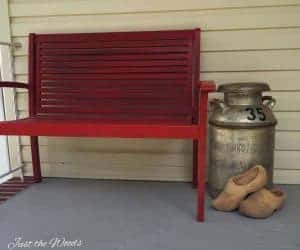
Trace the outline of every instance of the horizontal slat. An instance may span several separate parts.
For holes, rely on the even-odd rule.
[[[201,66],[200,71],[206,72],[231,71],[255,71],[278,70],[300,70],[300,63],[299,59],[300,55],[300,50],[275,50],[271,51],[244,51],[212,52],[202,53],[201,62]]]
[[[97,162],[102,166],[106,168],[110,167],[122,167],[133,166],[142,168],[155,167],[182,167],[189,166],[193,163],[191,157],[187,157],[183,154],[165,154],[161,153],[153,154],[155,153],[132,152],[119,153],[111,152],[112,153],[105,152],[89,151],[87,152],[75,147],[71,148],[67,148],[61,147],[53,148],[45,146],[41,146],[40,150],[41,158],[41,162],[46,163],[58,163],[62,165],[69,163],[69,164],[73,163],[91,165]],[[27,162],[31,162],[31,153],[30,146],[24,146],[22,152],[23,161]]]
[[[181,160],[173,158],[168,155],[170,157],[165,166],[159,162],[166,159],[159,155],[144,155],[141,160],[144,164],[140,165],[140,162],[134,161],[128,162],[129,157],[125,157],[119,154],[113,154],[107,158],[105,155],[99,160],[96,156],[93,162],[81,163],[81,162],[68,162],[62,161],[41,163],[42,167],[43,176],[49,176],[85,178],[96,178],[105,179],[109,178],[126,179],[137,179],[160,180],[168,180],[191,181],[191,161],[185,162],[185,167],[169,166],[174,163],[172,160],[179,161]],[[280,183],[299,184],[300,170],[296,169],[282,169],[274,168],[274,183]],[[25,164],[25,174],[32,174],[32,165],[30,161]],[[297,159],[291,159],[289,165],[292,166],[295,164]],[[134,159],[139,159],[138,155],[134,153]],[[83,153],[79,155],[83,158],[87,153]],[[185,158],[192,158],[191,155],[185,155]],[[94,162],[100,160],[101,164],[95,164]],[[275,154],[275,167],[276,167],[277,162]],[[30,152],[25,152],[23,153],[27,154]]]
[[[287,130],[296,131],[300,131],[300,112],[275,112],[275,115],[278,121],[278,123],[276,127],[277,130]]]
[[[62,67],[72,69],[76,69],[81,68],[87,70],[85,69],[106,68],[114,68],[116,67],[121,69],[125,67],[177,67],[184,66],[188,65],[188,64],[187,60],[181,59],[177,60],[156,60],[134,61],[106,61],[102,60],[96,61],[69,61],[63,62],[59,61],[59,63],[57,62],[41,62],[41,67],[46,69],[47,68],[60,68]]]
[[[189,50],[188,49],[187,47],[175,47],[172,46],[168,47],[155,47],[133,48],[88,48],[82,49],[84,48],[52,49],[41,49],[39,53],[43,56],[51,55],[49,56],[56,55],[115,55],[130,54],[137,55],[141,54],[164,53],[185,53]]]
[[[177,79],[186,80],[188,79],[188,75],[184,73],[156,73],[154,74],[150,73],[130,74],[131,73],[116,74],[69,74],[71,75],[59,73],[61,74],[43,74],[42,77],[43,80],[58,80],[62,79],[64,80],[89,79],[105,79],[109,80],[114,79],[122,79],[127,80],[134,79],[132,80],[139,79],[168,79],[168,80],[172,79],[179,80]]]
[[[275,148],[279,150],[283,150],[288,151],[286,150],[299,151],[300,149],[300,132],[288,131],[279,131],[281,132],[277,132],[275,138]]]
[[[181,109],[177,109],[168,107],[158,107],[156,108],[152,106],[149,108],[141,106],[142,107],[137,107],[137,105],[128,106],[124,107],[102,107],[102,105],[82,105],[82,103],[78,103],[77,105],[59,105],[55,104],[49,105],[43,103],[40,109],[40,113],[51,113],[62,114],[67,115],[71,113],[78,115],[81,113],[94,115],[95,114],[100,113],[103,115],[108,115],[111,119],[115,120],[119,118],[125,121],[128,120],[140,120],[147,119],[148,114],[148,120],[153,120],[158,116],[163,117],[165,114],[165,120],[173,120],[173,115],[176,122],[176,115],[180,121],[180,117],[187,122],[188,118],[187,112],[188,112],[188,108],[184,107]],[[117,114],[114,117],[113,114]]]
[[[188,101],[181,98],[176,100],[166,98],[156,99],[145,99],[141,98],[121,99],[117,98],[113,99],[112,98],[100,99],[99,98],[95,99],[88,99],[82,98],[80,99],[76,98],[68,99],[62,98],[58,99],[52,98],[54,99],[42,99],[40,104],[47,106],[47,105],[52,106],[78,106],[83,105],[97,108],[108,107],[114,107],[117,109],[123,105],[125,109],[128,108],[135,109],[139,108],[142,109],[144,108],[162,110],[169,108],[172,109],[182,109],[188,105]],[[182,103],[181,108],[178,104],[178,102]]]
[[[300,100],[299,95],[300,97],[300,92],[271,92],[270,94],[274,96],[276,98],[277,102],[277,103],[274,109],[276,111],[300,111]],[[22,92],[17,94],[17,100],[18,110],[27,110],[28,104],[28,94]],[[211,99],[215,98],[221,96],[216,94],[212,94],[208,97]]]
[[[51,145],[55,146],[63,144],[64,146],[73,147],[81,147],[85,148],[85,151],[92,150],[110,152],[110,151],[121,152],[135,151],[148,152],[174,152],[172,153],[181,152],[191,152],[190,142],[183,140],[145,140],[147,141],[139,140],[131,140],[103,139],[71,138],[47,138],[41,137],[41,145]],[[281,151],[300,151],[300,132],[288,131],[277,131],[275,139],[275,146],[276,150]],[[29,140],[25,137],[21,137],[21,145],[29,145]]]
[[[59,90],[59,89],[48,88],[46,89],[42,88],[41,99],[54,99],[58,100],[62,99],[67,100],[72,100],[76,99],[83,100],[81,99],[87,100],[96,101],[100,98],[118,98],[116,99],[123,98],[128,98],[139,99],[142,104],[143,98],[154,99],[159,99],[166,98],[170,96],[175,99],[180,100],[184,99],[183,92],[182,94],[183,89],[182,87],[176,88],[167,88],[165,87],[153,89],[141,88],[132,89],[124,87],[123,89],[115,87],[107,88],[89,89],[88,88],[82,89],[68,89],[64,88]]]
[[[254,81],[263,82],[267,82],[270,86],[272,90],[277,91],[299,91],[300,89],[299,81],[300,77],[300,71],[273,71],[269,72],[225,72],[213,73],[215,72],[203,73],[201,75],[201,80],[214,80],[217,85],[234,82],[256,82]],[[20,76],[20,80],[27,80],[27,78],[23,78]]]
[[[62,166],[58,164],[51,164],[47,163],[41,165],[42,169],[42,175],[45,177],[55,177],[80,178],[103,179],[117,179],[140,180],[145,180],[168,181],[190,181],[192,173],[190,169],[178,167],[150,167],[141,169],[141,166],[128,166],[127,168],[121,167],[100,167],[99,164],[86,165],[83,169],[81,164],[65,164]],[[25,175],[32,175],[32,165],[29,163],[25,165]]]
[[[274,182],[280,184],[300,184],[300,171],[298,170],[276,170],[274,173]]]
[[[205,52],[208,51],[217,51],[240,50],[244,50],[283,49],[300,48],[300,28],[288,28],[286,29],[273,29],[251,30],[239,30],[211,31],[207,32],[203,31],[201,35],[201,51]],[[13,53],[19,56],[28,54],[28,36],[22,37],[13,37],[13,43],[17,43],[21,45],[20,47],[14,48]],[[255,39],[247,39],[252,36]],[[283,36],[286,39],[282,39]]]
[[[86,166],[85,171],[82,171],[82,165],[77,166],[72,164],[67,164],[62,167],[58,165],[54,164],[42,164],[43,176],[48,177],[84,178],[103,179],[116,179],[139,180],[146,180],[169,181],[185,181],[190,182],[192,177],[191,176],[192,174],[190,169],[182,168],[168,168],[158,172],[157,168],[150,168],[145,172],[142,173],[138,172],[136,168],[132,169],[115,169],[117,168],[109,169],[104,169],[94,164],[91,166]],[[274,182],[278,184],[300,184],[300,170],[286,170],[276,169],[274,172]],[[32,165],[29,163],[25,165],[25,175],[32,175]]]
[[[93,38],[79,36],[81,40],[75,39],[70,40],[66,41],[63,39],[53,42],[49,41],[45,41],[40,44],[40,48],[46,51],[51,52],[51,50],[60,50],[64,49],[69,50],[77,49],[81,50],[88,49],[99,49],[99,44],[101,44],[101,52],[106,52],[108,48],[109,51],[118,52],[125,52],[132,51],[132,49],[137,49],[134,51],[139,51],[143,49],[148,50],[159,50],[160,47],[163,52],[176,51],[185,51],[191,43],[185,39],[165,39],[147,40],[147,38],[141,38],[134,40],[126,40],[126,38],[129,39],[130,37],[126,36],[122,36],[125,40],[117,39],[108,39],[103,41],[100,37],[92,39]],[[56,37],[57,40],[60,37],[65,37],[63,36]]]
[[[300,49],[298,50],[290,50],[256,51],[248,51],[212,52],[202,53],[201,60],[201,66],[200,70],[206,72],[240,71],[255,71],[286,70],[300,70],[300,60],[298,60],[300,56]],[[27,74],[27,57],[23,56],[15,57],[15,74]],[[148,58],[151,60],[152,55]]]
[[[105,3],[89,1],[88,4],[86,1],[82,0],[74,2],[70,1],[57,1],[57,0],[49,2],[39,1],[29,1],[12,0],[10,3],[10,13],[12,17],[19,16],[63,15],[96,14],[130,12],[139,12],[181,10],[207,9],[226,8],[254,7],[263,6],[272,6],[294,4],[299,4],[298,0],[263,0],[241,1],[243,0],[235,1],[226,1],[206,0],[201,2],[193,0],[183,1],[185,2],[168,0],[166,1],[160,1],[156,0],[151,2],[151,4],[146,4],[137,0],[131,0],[126,2],[126,5],[120,5],[117,0],[113,0]]]
[[[299,161],[300,163],[300,151],[275,151],[274,158],[274,167],[278,169],[293,170],[300,170]]]
[[[122,66],[120,67],[103,67],[100,62],[97,67],[94,63],[94,67],[73,67],[67,66],[63,64],[57,63],[56,67],[45,66],[41,68],[41,73],[44,74],[66,74],[64,75],[71,74],[85,74],[83,75],[90,74],[118,74],[118,75],[126,73],[170,73],[187,73],[187,67],[183,66],[168,66],[162,65],[158,67],[153,66],[143,67]]]
[[[208,73],[201,73],[201,80],[214,80],[217,85],[226,83],[235,82],[257,81],[261,81],[268,82],[272,90],[277,91],[299,91],[300,87],[298,79],[300,79],[300,71],[274,71],[270,72],[226,72],[216,73],[212,72]],[[24,75],[16,75],[16,80],[22,82],[27,82],[28,78],[26,74]],[[149,82],[153,88],[156,83],[158,84],[161,82],[150,80]],[[26,90],[21,89],[17,89],[17,91],[25,92]],[[172,84],[178,84],[173,80],[169,82]],[[125,85],[127,81],[123,81]],[[109,82],[109,84],[113,84],[113,82]],[[181,81],[177,82],[181,84]],[[147,82],[145,80],[142,82]],[[71,81],[74,83],[76,81]]]
[[[147,153],[160,153],[164,154],[173,153],[186,153],[191,152],[192,148],[192,143],[188,140],[179,140],[166,139],[162,140],[150,139],[119,139],[97,138],[76,138],[44,137],[40,137],[39,142],[41,146],[47,146],[47,145],[51,148],[64,148],[70,150],[80,150],[86,152],[103,152],[109,153],[113,152],[126,153],[134,152]],[[29,138],[21,136],[21,143],[24,147],[30,145]]]
[[[47,89],[61,89],[61,91],[69,89],[79,90],[80,88],[82,91],[87,90],[96,90],[100,88],[113,88],[116,86],[122,86],[122,89],[137,89],[154,90],[170,88],[178,89],[179,88],[188,87],[188,82],[183,80],[178,80],[174,79],[170,80],[166,79],[162,80],[158,79],[153,80],[149,79],[137,80],[132,79],[128,80],[120,79],[109,79],[111,80],[103,79],[98,80],[88,79],[90,80],[85,79],[84,81],[76,79],[72,80],[64,80],[59,79],[55,80],[42,80],[42,88]]]
[[[219,30],[271,28],[298,27],[300,26],[299,14],[300,6],[286,6],[282,7],[253,8],[237,9],[222,9],[218,10],[192,11],[152,13],[140,13],[107,15],[77,15],[75,19],[74,16],[48,17],[41,17],[31,18],[33,17],[11,18],[12,36],[25,36],[32,32],[41,33],[65,33],[66,31],[70,33],[83,32],[100,32],[127,31],[179,29],[184,29],[194,27],[200,27],[204,30]],[[26,6],[26,10],[30,8]]]
[[[137,54],[128,55],[124,54],[120,55],[93,55],[93,57],[87,54],[88,55],[45,55],[41,56],[41,60],[45,62],[73,62],[77,60],[78,61],[86,62],[103,61],[138,61],[142,61],[143,62],[147,60],[151,61],[152,60],[186,60],[188,56],[186,53],[176,53],[170,54],[172,53],[168,54],[147,54],[143,55]]]
[[[98,161],[100,167],[108,168],[110,165],[112,168],[119,167],[127,168],[128,166],[144,168],[155,167],[176,167],[191,168],[192,164],[192,153],[157,153],[134,151],[136,152],[118,152],[114,151],[110,152],[94,151],[86,151],[84,144],[79,144],[83,147],[79,147],[75,145],[72,147],[64,146],[64,144],[52,145],[40,147],[41,161],[43,163],[50,163],[63,166],[65,164],[74,164],[91,165]],[[286,169],[293,170],[300,169],[299,163],[300,159],[300,151],[275,151],[274,160],[274,167],[278,169]],[[22,158],[24,162],[28,163],[32,161],[31,156],[31,151],[30,146],[22,146]]]

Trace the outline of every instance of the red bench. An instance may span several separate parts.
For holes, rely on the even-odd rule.
[[[39,183],[42,179],[40,166],[38,142],[38,136],[145,138],[182,138],[193,139],[193,184],[198,187],[198,200],[197,219],[203,221],[205,173],[207,96],[209,91],[214,91],[216,86],[211,82],[199,82],[200,29],[192,30],[135,32],[67,34],[29,34],[29,84],[13,82],[1,82],[0,87],[10,87],[25,88],[29,90],[29,118],[12,121],[5,121],[0,123],[0,135],[21,135],[30,136],[31,143],[34,180]]]

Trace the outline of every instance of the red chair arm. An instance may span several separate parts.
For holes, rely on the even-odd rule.
[[[28,84],[18,82],[4,81],[0,81],[0,88],[4,87],[19,88],[23,88],[27,89],[29,88]]]
[[[198,83],[198,87],[200,94],[198,116],[198,121],[200,120],[201,124],[202,122],[201,126],[203,126],[206,128],[207,113],[208,101],[208,93],[216,91],[216,86],[214,82],[215,81],[199,81]]]
[[[207,92],[212,92],[216,91],[216,86],[214,82],[214,81],[209,80],[207,81],[199,81],[198,84],[199,89],[200,87],[200,92],[204,92],[209,93]]]

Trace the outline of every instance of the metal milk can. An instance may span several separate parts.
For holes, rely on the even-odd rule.
[[[216,99],[211,102],[212,109],[212,113],[209,119],[209,158],[208,181],[208,189],[211,196],[216,197],[222,190],[229,178],[257,164],[263,165],[266,169],[268,174],[268,187],[272,186],[273,180],[273,162],[274,148],[275,126],[277,121],[273,114],[272,109],[276,102],[274,98],[270,96],[262,96],[262,91],[270,91],[269,85],[265,83],[232,83],[218,86],[218,92],[224,93],[224,101]]]

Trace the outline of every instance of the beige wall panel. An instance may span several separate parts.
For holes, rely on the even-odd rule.
[[[275,183],[286,184],[300,184],[300,171],[298,170],[278,170],[274,172],[274,181]]]
[[[117,166],[122,166],[126,168],[128,166],[139,166],[141,169],[149,166],[156,167],[180,167],[191,166],[192,162],[191,153],[181,153],[139,152],[120,152],[86,151],[84,147],[74,147],[54,146],[40,146],[41,162],[47,163],[58,163],[62,164],[69,163],[88,165],[96,164],[107,168],[111,165],[112,167]],[[31,162],[30,152],[30,146],[23,146],[23,160],[26,162]]]
[[[266,71],[260,72],[254,71],[256,72],[216,72],[202,73],[200,77],[202,81],[203,80],[214,80],[217,85],[226,83],[235,82],[243,82],[252,81],[267,82],[270,86],[273,91],[299,91],[300,89],[299,78],[300,80],[300,71]],[[27,79],[20,76],[20,79]]]
[[[96,176],[98,176],[102,179],[124,179],[125,176],[129,180],[148,180],[167,181],[165,180],[174,181],[191,181],[191,170],[186,170],[178,168],[174,168],[170,169],[171,173],[165,172],[166,176],[161,173],[160,172],[160,176],[147,175],[143,176],[136,175],[136,171],[134,169],[131,173],[127,170],[122,173],[123,175],[121,176],[117,174],[118,172],[114,170],[111,171],[109,170],[98,168],[94,165],[89,168],[89,171],[83,172],[81,170],[81,166],[68,165],[64,166],[67,168],[60,168],[55,165],[51,164],[43,164],[43,176],[48,177],[88,178],[100,178]],[[280,184],[300,184],[300,170],[287,170],[275,169],[274,174],[274,182]],[[25,164],[25,170],[28,175],[32,175],[32,164]],[[149,169],[150,173],[154,171],[154,169]],[[173,175],[178,174],[177,177]]]
[[[96,151],[97,152],[120,152],[125,153],[125,152],[148,153],[177,153],[179,154],[193,151],[189,140],[161,140],[149,139],[145,140],[139,139],[115,139],[75,138],[55,138],[41,137],[41,144],[49,147],[50,149],[55,148],[62,147],[66,149],[78,150],[82,152]],[[276,150],[287,151],[300,151],[300,132],[290,131],[277,131],[275,138],[276,144],[275,146]],[[29,145],[29,141],[22,136],[22,145]]]
[[[192,168],[192,152],[178,153],[143,152],[121,152],[93,151],[85,151],[83,146],[82,148],[78,147],[71,148],[65,147],[62,144],[58,146],[40,146],[41,160],[42,163],[50,163],[59,165],[64,168],[64,164],[76,164],[84,166],[96,164],[97,166],[106,168],[111,167],[121,167],[126,168],[130,166],[140,167],[141,172],[144,168],[155,167],[173,167]],[[278,169],[283,169],[294,170],[299,169],[300,155],[300,150],[298,151],[275,151],[274,163],[274,167]],[[24,162],[28,163],[32,162],[30,154],[31,154],[30,146],[23,146],[22,155]]]
[[[46,164],[42,164],[42,175],[45,177],[60,177],[77,178],[110,179],[149,180],[164,181],[190,181],[191,179],[192,173],[191,169],[179,167],[151,167],[145,168],[141,171],[140,167],[132,166],[127,166],[126,168],[120,167],[101,167],[97,164],[87,165],[84,168],[84,172],[82,165],[74,164],[64,164],[63,166],[55,164],[48,163]],[[25,171],[27,175],[32,174],[32,167],[30,163],[25,165]]]
[[[275,148],[278,150],[284,150],[289,151],[287,150],[296,151],[300,150],[300,132],[298,131],[278,131],[275,136]]]
[[[149,2],[134,0],[127,1],[125,5],[120,5],[118,0],[107,1],[59,0],[10,0],[12,37],[14,42],[21,43],[22,47],[14,50],[16,75],[17,81],[27,81],[27,37],[30,32],[42,33],[87,32],[107,32],[114,31],[180,29],[202,27],[201,51],[201,79],[213,79],[218,84],[226,82],[247,81],[264,81],[270,83],[272,90],[271,94],[277,99],[275,114],[279,122],[276,135],[275,170],[275,181],[279,183],[300,183],[300,168],[298,164],[300,157],[300,50],[300,2],[296,0],[260,0],[246,1],[214,0],[160,1],[156,0]],[[162,180],[190,181],[192,160],[191,156],[192,146],[189,140],[98,139],[84,138],[51,138],[41,137],[40,141],[43,172],[43,176],[56,176],[90,178]],[[17,99],[20,119],[27,116],[27,93],[23,90],[18,90]],[[31,162],[28,137],[21,137],[23,159],[25,160],[27,173],[31,172]]]
[[[100,1],[89,1],[79,0],[75,1],[69,0],[62,1],[58,0],[53,0],[49,1],[43,0],[27,1],[21,0],[10,0],[10,6],[11,16],[30,16],[63,15],[75,15],[90,14],[113,13],[136,12],[163,11],[206,9],[229,8],[252,7],[265,6],[292,5],[299,4],[299,1],[295,0],[253,0],[249,1],[237,0],[233,1],[227,0],[196,0],[176,1],[168,0],[162,1],[158,0],[146,1],[132,0],[126,1],[126,4],[120,4],[120,0]]]
[[[47,146],[50,148],[63,148],[66,150],[72,149],[73,150],[79,150],[82,152],[99,152],[99,151],[108,153],[112,152],[117,153],[147,153],[151,154],[156,153],[166,154],[171,153],[181,154],[186,153],[192,153],[192,144],[189,140],[173,139],[121,139],[113,138],[115,139],[107,138],[83,138],[67,137],[69,138],[61,137],[40,137],[40,146]],[[30,145],[29,142],[28,137],[22,137],[22,145],[26,146]]]
[[[275,151],[274,162],[274,164],[275,168],[279,169],[292,170],[299,170],[300,154],[300,150],[298,151]],[[300,183],[300,180],[299,181]]]
[[[11,18],[12,36],[25,36],[32,32],[40,33],[93,32],[141,30],[185,29],[190,28],[200,27],[204,30],[219,30],[277,28],[294,27],[300,27],[300,17],[299,19],[300,6],[286,6],[282,7],[258,8],[232,9],[227,9],[200,11],[189,11],[173,12],[151,13],[123,14],[105,15],[78,15],[74,16],[30,17]]]
[[[240,50],[244,50],[283,49],[300,48],[300,28],[293,28],[291,29],[274,29],[254,30],[218,31],[202,32],[201,37],[201,51],[217,51]],[[17,43],[21,45],[21,47],[15,48],[13,52],[15,56],[22,56],[28,54],[28,36],[24,36],[20,37],[13,37],[13,43]],[[253,37],[257,39],[249,39],[249,37]],[[286,39],[282,39],[283,36]]]
[[[275,112],[275,115],[278,121],[278,123],[276,127],[277,130],[281,130],[281,131],[285,130],[288,131],[288,130],[292,131],[296,131],[300,132],[300,112]]]
[[[104,168],[95,164],[91,165],[85,166],[86,171],[82,172],[82,165],[70,164],[64,164],[63,167],[61,165],[54,163],[46,163],[41,165],[43,166],[42,173],[44,177],[53,177],[84,178],[88,178],[115,179],[122,179],[145,180],[159,180],[166,181],[164,180],[175,181],[191,181],[192,172],[190,168],[169,167],[159,168],[155,168],[151,167],[147,168],[141,174],[138,168],[130,168],[114,167]],[[300,170],[296,170],[274,169],[274,182],[280,184],[300,184]],[[32,163],[25,163],[25,171],[27,175],[32,175]]]

